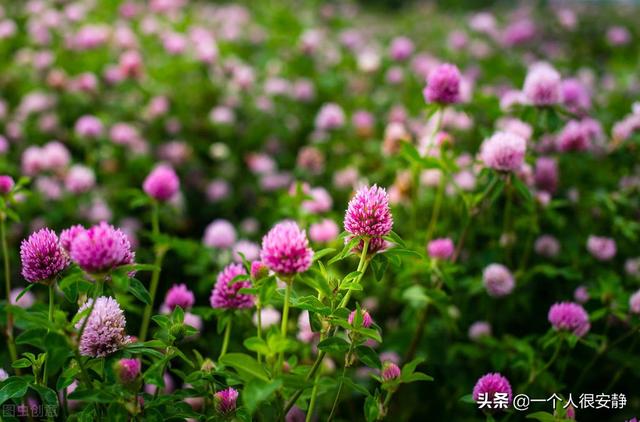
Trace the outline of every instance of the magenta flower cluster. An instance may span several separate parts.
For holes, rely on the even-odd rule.
[[[164,202],[173,198],[180,188],[180,182],[178,177],[172,167],[166,164],[160,164],[154,168],[144,181],[143,185],[143,189],[146,194],[158,201]]]
[[[493,401],[496,393],[506,394],[507,404],[510,404],[512,399],[512,388],[507,378],[498,373],[488,373],[481,377],[474,386],[472,395],[474,400],[478,401],[483,393],[488,401]]]
[[[88,320],[81,337],[79,346],[80,354],[84,356],[95,357],[104,357],[114,353],[132,340],[126,334],[125,330],[126,324],[124,313],[115,298],[102,296],[97,298],[92,312],[87,316],[80,319],[76,324],[76,329],[81,330],[85,320],[88,316]],[[78,309],[78,314],[91,308],[94,299],[90,299]]]
[[[589,331],[590,327],[589,317],[588,314],[582,306],[576,303],[570,302],[561,302],[552,305],[548,313],[548,320],[556,331],[569,331],[579,337],[583,336]]]
[[[184,310],[190,309],[194,305],[195,301],[195,297],[193,292],[187,288],[186,284],[174,284],[167,292],[165,298],[164,304],[169,310],[173,310],[176,306],[180,306]]]
[[[389,361],[384,362],[381,374],[384,381],[389,381],[393,380],[397,378],[401,375],[401,371],[396,363]]]
[[[502,297],[510,294],[515,286],[515,281],[510,271],[502,264],[493,263],[486,267],[483,273],[483,284],[489,295],[493,297]]]
[[[453,241],[449,238],[438,238],[430,241],[427,246],[427,251],[430,258],[444,260],[449,259],[453,255],[454,251],[454,245]]]
[[[123,358],[118,361],[115,366],[115,371],[117,375],[119,381],[123,384],[131,384],[137,380],[141,370],[141,362],[139,359],[129,358]]]
[[[85,271],[89,273],[96,274],[106,272],[123,265],[133,264],[135,255],[131,250],[131,246],[128,237],[124,232],[105,222],[102,222],[85,230],[81,230],[76,226],[68,230],[74,231],[69,233],[69,237],[71,237],[69,252],[72,260]],[[65,243],[68,241],[65,235]]]
[[[230,309],[234,309],[251,308],[254,304],[254,296],[238,292],[243,288],[250,288],[252,283],[248,280],[241,280],[233,281],[236,277],[248,274],[242,265],[233,262],[223,269],[218,275],[217,280],[210,297],[210,303],[213,308]]]
[[[313,257],[313,250],[309,247],[309,243],[305,232],[294,221],[285,221],[275,225],[263,238],[260,256],[263,263],[272,271],[278,274],[288,276],[308,270],[311,265]]]
[[[393,220],[389,205],[389,196],[384,188],[374,185],[371,187],[363,187],[358,190],[353,198],[349,201],[344,220],[344,226],[345,230],[355,236],[381,237],[387,235],[391,232],[393,225]]]
[[[219,412],[225,415],[232,413],[236,410],[236,403],[239,395],[238,391],[231,387],[229,387],[226,389],[218,392],[214,394],[214,397],[216,408]]]
[[[55,232],[47,228],[44,228],[31,234],[27,239],[22,241],[20,249],[20,255],[22,266],[22,275],[27,281],[32,283],[48,281],[52,279],[67,267],[69,263],[69,259],[62,248],[58,237]]]
[[[486,166],[498,171],[509,172],[518,170],[523,165],[526,148],[526,142],[524,138],[516,134],[508,132],[498,132],[483,142],[480,153],[481,158]]]
[[[459,102],[460,98],[460,90],[461,76],[457,66],[446,63],[440,65],[433,70],[429,75],[426,86],[423,92],[426,102],[431,103],[450,104]]]
[[[359,312],[361,312],[361,321],[362,327],[367,328],[368,328],[373,324],[373,320],[368,311],[367,311],[363,309]],[[357,311],[355,310],[350,313],[348,317],[348,321],[350,325],[354,325],[355,316]]]

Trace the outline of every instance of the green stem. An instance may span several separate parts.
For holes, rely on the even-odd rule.
[[[343,368],[341,378],[340,378],[338,390],[336,394],[330,414],[327,420],[329,422],[333,419],[337,407],[344,383],[344,379],[346,375],[346,371],[348,364],[348,360],[353,350],[354,343],[352,342],[346,355],[345,360],[345,364]]]
[[[532,371],[528,381],[528,384],[532,384],[535,380],[537,376],[546,371],[555,361],[559,355],[561,348],[561,343],[562,342],[558,341],[554,353],[548,362],[538,371]]]
[[[388,406],[392,397],[393,393],[391,390],[388,390],[385,397],[382,407],[383,410],[378,417],[378,420],[382,420],[386,415],[388,411]]]
[[[145,306],[143,318],[139,338],[141,342],[145,342],[147,334],[156,294],[159,282],[162,264],[167,249],[165,245],[160,245],[156,243],[155,248],[155,254],[154,269],[152,273],[150,288],[150,303]],[[154,242],[158,242],[158,237],[160,233],[159,226],[159,207],[158,203],[154,201],[152,209],[152,234],[154,238]]]
[[[319,375],[320,374],[316,375],[314,379],[314,383],[311,395],[311,397],[305,420],[305,422],[311,422],[313,415],[316,403],[318,390],[318,381]]]
[[[422,339],[427,318],[428,308],[428,303],[422,310],[417,324],[416,329],[409,348],[405,358],[405,362],[411,361],[414,357],[418,347]]]
[[[281,335],[282,339],[286,339],[287,335],[288,321],[289,308],[289,304],[292,287],[292,280],[290,279],[285,280],[286,285],[281,326]],[[282,371],[282,366],[284,359],[284,351],[279,353],[278,362],[278,372]]]
[[[439,182],[438,191],[437,189],[433,210],[430,221],[428,227],[426,238],[427,244],[431,239],[437,223],[441,206],[443,201],[445,188],[446,184],[446,179],[443,171],[441,174],[441,179]]]
[[[503,217],[504,221],[503,234],[505,242],[505,261],[508,265],[510,262],[510,258],[511,246],[513,242],[513,239],[511,239],[511,227],[512,199],[511,174],[508,174],[505,183],[505,196],[506,194],[505,203],[504,215]]]
[[[261,304],[260,300],[257,300],[256,304],[257,320],[257,335],[258,339],[262,340],[262,329]],[[262,360],[261,352],[257,350],[257,359],[260,364]]]
[[[229,318],[227,323],[226,326],[224,335],[222,348],[218,359],[219,360],[226,354],[230,338],[230,336],[232,325],[232,318]]]
[[[369,261],[367,258],[368,248],[371,239],[365,238],[358,266],[356,271],[360,273],[357,278],[356,284],[360,283],[361,280],[368,265]],[[342,308],[347,306],[350,299],[352,292],[350,288],[345,295],[340,303],[339,307]]]
[[[54,319],[54,315],[55,293],[55,285],[53,281],[48,287],[49,287],[49,305],[48,316],[49,322],[53,323]]]
[[[316,373],[320,366],[327,352],[321,351],[318,355],[312,367],[309,372],[305,378],[305,381],[309,381]],[[286,403],[284,411],[285,416],[293,406],[302,393],[303,393],[304,389],[298,389],[293,395],[290,400]]]
[[[49,298],[48,319],[51,324],[53,324],[54,320],[55,291],[55,283],[51,282],[48,287]],[[43,383],[46,387],[48,378],[48,368],[49,362],[48,355],[44,366],[43,379]],[[47,333],[51,332],[47,328]]]
[[[368,247],[370,239],[364,239],[364,243],[359,262],[357,270],[360,273],[356,281],[359,283],[367,269],[369,261],[367,257]],[[313,365],[305,378],[307,382],[314,377],[322,362],[326,354],[323,350],[318,355]],[[292,396],[286,404],[284,410],[284,414],[286,415],[304,391],[304,389],[298,389]],[[344,307],[348,305],[352,290],[348,290],[347,293],[342,300],[339,307]],[[333,327],[332,334],[333,336],[337,330],[337,327]]]
[[[6,216],[3,212],[0,216],[0,235],[2,244],[2,248],[6,294],[7,305],[11,305],[11,294],[10,263],[8,253],[8,249],[6,235]],[[7,325],[6,329],[7,343],[12,363],[17,360],[17,352],[13,334],[13,315],[9,308],[6,310],[7,316]],[[16,374],[20,376],[20,370],[16,368]]]

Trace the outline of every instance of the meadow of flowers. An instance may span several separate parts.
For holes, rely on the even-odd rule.
[[[480,6],[474,2],[348,2],[294,1],[229,3],[179,0],[28,0],[0,2],[0,246],[2,258],[0,378],[0,420],[121,421],[424,421],[635,421],[640,412],[640,165],[640,6],[631,3],[550,1]],[[523,409],[522,394],[533,400]]]

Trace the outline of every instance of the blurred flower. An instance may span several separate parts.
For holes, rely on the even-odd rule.
[[[629,306],[630,312],[635,314],[640,315],[640,290],[638,290],[630,296],[629,301]]]
[[[329,219],[324,219],[316,223],[311,224],[309,228],[309,237],[313,242],[320,243],[328,243],[332,241],[336,240],[340,232],[339,227],[333,220]]]
[[[620,26],[611,26],[607,31],[606,36],[608,43],[612,46],[619,46],[628,44],[631,40],[631,35],[628,29],[624,27]]]
[[[300,313],[298,320],[298,332],[297,337],[301,342],[306,343],[311,343],[320,338],[320,333],[313,332],[312,328],[311,328],[309,312],[305,310]]]
[[[15,183],[12,177],[7,175],[0,175],[0,193],[1,195],[5,195],[9,193],[13,188],[15,184]]]
[[[586,129],[586,127],[581,122],[574,120],[570,120],[564,127],[559,134],[557,138],[558,149],[563,152],[572,151],[585,151],[591,148],[592,144],[590,134]]]
[[[233,263],[223,269],[218,275],[217,280],[210,297],[210,303],[213,308],[232,309],[252,308],[254,304],[254,297],[251,295],[239,293],[239,290],[243,288],[251,288],[251,283],[249,280],[233,281],[237,276],[247,275],[246,271],[242,265]]]
[[[143,186],[145,193],[156,200],[163,202],[172,199],[178,191],[180,187],[180,180],[171,166],[165,164],[161,164],[156,166],[144,181]]]
[[[10,296],[10,303],[14,305],[18,306],[24,309],[28,309],[36,303],[36,298],[34,294],[29,291],[25,292],[19,300],[16,300],[18,296],[22,293],[23,289],[19,288],[11,289]]]
[[[97,298],[94,308],[88,318],[86,325],[79,344],[80,354],[84,356],[97,357],[105,357],[115,352],[131,341],[130,337],[126,335],[125,329],[126,321],[122,310],[116,300],[111,297],[102,296]],[[94,299],[90,299],[78,309],[78,314],[91,308]],[[76,329],[80,330],[84,324],[86,317],[82,317],[75,325]]]
[[[308,245],[308,241],[305,231],[300,229],[296,222],[290,221],[284,221],[276,225],[264,236],[262,241],[261,260],[273,271],[279,274],[288,276],[297,273],[305,272],[311,266],[313,255],[313,251]]]
[[[492,335],[492,331],[490,323],[486,321],[476,321],[470,326],[468,330],[468,334],[469,338],[473,341],[477,341],[484,337],[488,337]]]
[[[260,254],[260,246],[256,243],[245,239],[241,239],[233,246],[232,253],[234,261],[238,262],[242,262],[242,255],[248,261],[253,261],[259,258]]]
[[[325,157],[323,153],[317,148],[312,146],[305,146],[299,150],[296,163],[298,167],[307,171],[312,174],[316,175],[322,173],[325,167]]]
[[[510,271],[505,266],[495,263],[486,267],[483,272],[483,284],[489,295],[493,297],[502,297],[510,294],[515,286],[515,281]]]
[[[315,125],[317,129],[324,130],[331,130],[340,128],[344,125],[346,120],[343,109],[337,104],[333,103],[324,104],[318,113],[315,120]]]
[[[502,42],[507,46],[517,46],[531,41],[535,38],[536,32],[536,27],[534,22],[526,17],[512,22],[506,27],[502,36]]]
[[[272,326],[276,326],[280,321],[281,317],[281,313],[277,310],[270,306],[261,309],[261,328],[266,329]],[[258,316],[256,311],[253,316],[252,320],[254,325],[258,327]]]
[[[165,297],[164,304],[171,312],[176,306],[180,306],[184,310],[188,310],[194,305],[195,301],[195,297],[193,292],[189,290],[185,284],[174,284],[167,292]]]
[[[459,102],[460,98],[460,90],[461,76],[458,68],[454,65],[445,63],[440,65],[431,71],[427,80],[427,85],[423,92],[426,102],[431,103],[450,104]]]
[[[554,236],[550,235],[540,235],[536,240],[534,244],[534,249],[537,254],[548,258],[552,258],[557,256],[560,251],[560,243]]]
[[[544,106],[556,104],[561,101],[561,78],[559,73],[550,65],[544,62],[540,62],[531,66],[524,82],[523,92],[530,103],[536,106]]]
[[[480,152],[481,158],[486,166],[495,170],[508,172],[517,170],[523,165],[526,148],[526,141],[521,137],[513,133],[501,132],[497,132],[482,143]]]
[[[574,292],[574,300],[578,303],[582,304],[586,303],[590,299],[590,295],[589,294],[586,286],[582,285],[576,288]]]
[[[206,227],[203,239],[203,245],[213,248],[224,249],[231,248],[236,241],[236,231],[232,224],[226,220],[219,219],[213,221]]]
[[[309,189],[308,195],[312,199],[307,199],[302,202],[301,206],[308,212],[313,214],[317,214],[325,212],[330,211],[333,204],[333,201],[330,194],[326,189],[321,187]]]
[[[103,126],[101,121],[97,117],[90,115],[86,115],[81,117],[76,121],[75,126],[75,131],[78,136],[84,138],[97,138],[102,135],[103,130]]]
[[[74,165],[69,170],[65,178],[65,187],[70,193],[78,194],[86,192],[93,188],[95,184],[95,175],[92,169],[83,165]]]
[[[537,188],[546,192],[553,193],[556,191],[558,182],[558,168],[556,160],[554,158],[546,157],[540,157],[536,160],[535,167],[534,180]]]
[[[591,98],[587,87],[577,78],[570,78],[562,81],[561,88],[563,102],[568,109],[574,112],[582,112],[591,109]]]
[[[406,60],[410,57],[414,50],[414,44],[409,38],[402,36],[393,39],[390,46],[390,55],[393,60],[400,61]]]
[[[58,237],[55,232],[47,228],[44,228],[32,234],[26,239],[22,241],[20,249],[20,255],[22,266],[22,275],[29,283],[46,282],[51,282],[53,278],[65,269],[68,265],[69,261],[60,244]]]
[[[548,315],[548,320],[556,331],[572,331],[576,336],[580,337],[586,334],[590,330],[589,316],[582,306],[578,304],[570,302],[559,302],[551,306]]]
[[[438,259],[445,260],[450,258],[453,254],[455,248],[453,242],[450,238],[441,238],[437,239],[434,239],[429,242],[427,246],[427,251],[430,257],[434,259]]]
[[[591,255],[597,259],[601,261],[607,261],[612,259],[616,254],[616,243],[614,239],[605,237],[591,235],[588,237],[587,244],[587,248]]]

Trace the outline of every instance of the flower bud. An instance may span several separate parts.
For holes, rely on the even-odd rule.
[[[123,358],[116,362],[114,366],[114,370],[117,376],[119,382],[125,385],[130,385],[134,383],[138,378],[140,374],[141,370],[141,364],[140,360],[131,358]]]

